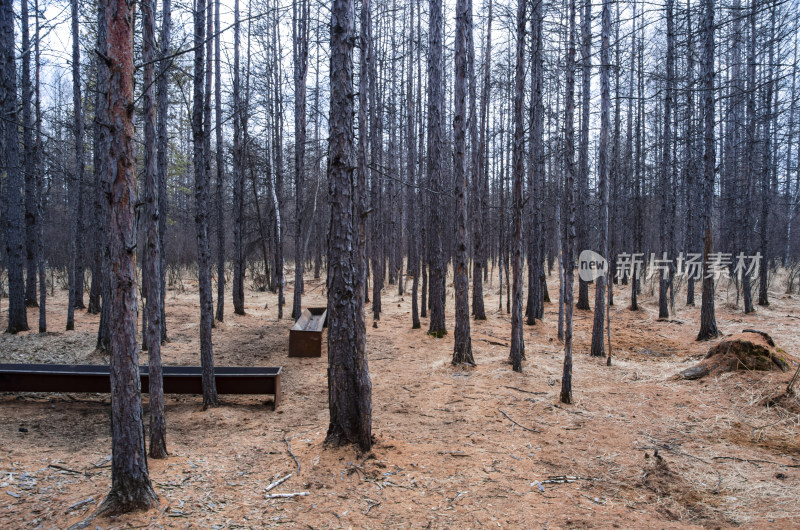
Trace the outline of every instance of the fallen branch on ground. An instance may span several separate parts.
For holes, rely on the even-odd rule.
[[[284,431],[283,435],[283,439],[287,447],[287,450],[290,455],[293,459],[296,464],[297,468],[297,473],[299,476],[300,472],[300,465],[299,461],[293,452],[292,452],[289,441],[286,436],[286,434]]]
[[[504,416],[510,421],[514,424],[527,431],[538,433],[541,431],[535,429],[524,426],[519,423],[509,416],[507,413],[500,409],[498,409],[501,413]]]
[[[308,496],[310,492],[298,492],[294,493],[272,494],[265,495],[267,499],[286,499],[303,496]]]
[[[786,464],[767,460],[757,459],[747,459],[738,457],[730,456],[717,456],[712,458],[715,460],[730,460],[749,463],[754,464],[763,463],[792,468],[800,468],[800,464]]]
[[[265,492],[268,492],[292,477],[292,472],[284,477],[277,480],[273,482],[266,487]]]

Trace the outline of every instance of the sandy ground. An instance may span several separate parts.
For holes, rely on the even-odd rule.
[[[397,296],[397,285],[384,289],[382,318],[376,330],[367,316],[369,366],[373,384],[373,430],[377,441],[369,454],[323,446],[328,418],[325,350],[318,359],[287,358],[290,319],[277,320],[275,294],[247,291],[245,316],[233,315],[229,299],[225,321],[214,330],[214,352],[217,365],[284,366],[284,403],[273,413],[268,396],[222,396],[222,407],[202,412],[200,396],[167,397],[169,459],[149,461],[150,475],[161,504],[158,510],[91,522],[91,527],[176,527],[419,528],[524,527],[528,528],[736,526],[789,527],[800,525],[800,403],[795,399],[775,408],[762,405],[764,398],[781,392],[792,373],[735,373],[696,382],[673,379],[674,374],[698,361],[713,343],[695,343],[700,310],[684,306],[682,292],[672,322],[658,322],[655,299],[646,286],[641,311],[627,311],[628,289],[617,287],[617,306],[612,309],[613,367],[586,355],[591,335],[591,312],[576,311],[575,405],[558,404],[564,348],[556,338],[557,304],[547,304],[544,323],[525,327],[526,357],[523,374],[513,373],[507,363],[510,315],[498,309],[496,277],[487,300],[488,321],[471,323],[476,368],[451,368],[452,335],[437,340],[410,326],[410,296]],[[110,488],[110,441],[108,395],[0,394],[0,527],[63,528],[88,518]],[[64,332],[66,293],[59,290],[48,302],[50,334],[0,335],[0,362],[103,363],[93,351],[98,317],[78,311],[75,332]],[[769,332],[787,353],[800,354],[800,295],[785,295],[783,283],[776,281],[771,306],[747,317],[731,305],[732,295],[718,293],[717,322],[726,335],[751,327]],[[181,290],[173,287],[167,295],[168,342],[162,350],[166,364],[199,364],[197,287],[185,272]],[[309,492],[308,496],[289,499],[265,499],[265,486],[291,472],[293,476],[269,493]],[[303,305],[324,305],[324,284],[309,278]],[[452,284],[448,293],[448,326],[453,324]],[[37,309],[30,309],[29,322],[36,323]],[[552,276],[549,289],[555,296],[557,280]]]

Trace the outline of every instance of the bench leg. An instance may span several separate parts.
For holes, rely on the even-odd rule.
[[[280,377],[277,377],[275,381],[275,391],[273,405],[273,411],[277,409],[280,404],[281,400],[281,382]]]

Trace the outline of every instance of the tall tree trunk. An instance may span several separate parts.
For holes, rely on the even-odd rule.
[[[582,86],[581,94],[582,112],[580,121],[581,131],[579,150],[578,186],[577,195],[578,204],[577,213],[577,243],[581,249],[588,249],[592,246],[589,236],[588,220],[585,214],[588,210],[589,198],[588,182],[589,178],[589,126],[590,114],[592,57],[591,52],[591,0],[585,0],[581,10],[581,48],[582,70],[581,74]],[[579,277],[579,287],[577,309],[589,310],[588,283]]]
[[[368,451],[372,445],[371,422],[371,385],[365,348],[365,327],[362,298],[359,294],[358,261],[354,243],[355,229],[354,216],[359,214],[355,195],[353,153],[354,134],[353,129],[353,80],[354,0],[334,0],[331,12],[330,43],[330,128],[328,178],[330,209],[330,227],[328,243],[328,278],[329,308],[328,343],[329,366],[328,373],[330,422],[325,442],[334,445],[358,444],[362,451]]]
[[[699,241],[697,226],[698,199],[696,191],[696,165],[694,88],[694,54],[691,0],[687,0],[686,11],[687,57],[687,88],[686,92],[687,102],[686,133],[685,137],[686,147],[685,181],[686,193],[686,230],[687,250],[692,253],[696,253],[698,249],[697,245]],[[688,275],[687,282],[687,305],[695,306],[695,275]]]
[[[660,244],[661,250],[664,256],[668,256],[670,244],[668,240],[667,225],[671,222],[669,218],[669,192],[672,187],[670,176],[673,169],[671,128],[672,124],[672,100],[674,69],[674,22],[673,18],[674,0],[666,0],[667,45],[666,60],[666,87],[664,92],[662,148],[660,173],[661,171],[661,203]],[[670,282],[671,266],[665,270],[661,267],[659,282],[659,319],[669,319],[668,290]]]
[[[603,0],[601,16],[601,48],[600,61],[601,119],[598,162],[598,183],[600,199],[600,206],[598,219],[599,231],[599,253],[610,262],[614,259],[608,255],[608,235],[609,231],[608,214],[609,188],[609,166],[608,162],[610,123],[610,89],[609,85],[611,17],[610,12],[610,0]],[[608,267],[596,280],[596,287],[592,338],[590,352],[592,356],[600,357],[605,355],[604,341],[606,285],[608,277]],[[674,0],[667,0],[668,4]]]
[[[276,267],[278,290],[278,318],[282,319],[285,301],[284,292],[285,285],[284,272],[284,261],[282,213],[280,211],[283,205],[283,118],[282,85],[282,79],[281,64],[278,58],[282,56],[282,48],[278,20],[278,0],[275,1],[274,24],[272,34],[272,56],[273,62],[272,71],[274,78],[274,112],[275,118],[273,139],[274,161],[274,173],[273,200],[276,210]]]
[[[442,71],[442,49],[443,45],[442,34],[442,0],[429,0],[428,65],[428,177],[430,189],[429,254],[431,276],[430,281],[430,324],[428,333],[436,337],[442,337],[447,333],[445,322],[445,292],[446,262],[443,254],[442,243],[443,216],[441,194],[443,187],[443,116],[445,110]]]
[[[37,229],[36,183],[35,164],[35,147],[33,143],[33,128],[31,103],[33,98],[30,75],[31,49],[29,33],[28,0],[21,0],[22,65],[22,110],[24,161],[24,167],[26,250],[26,279],[25,302],[28,307],[37,307],[37,241],[36,237]]]
[[[193,104],[192,112],[193,158],[195,185],[195,219],[197,239],[198,273],[201,318],[200,327],[203,403],[203,409],[217,405],[217,396],[214,373],[212,337],[213,309],[211,291],[210,266],[210,255],[208,237],[208,216],[207,212],[208,194],[207,152],[205,147],[208,122],[204,123],[205,83],[205,57],[206,0],[196,0],[194,27],[194,47]]]
[[[372,300],[373,326],[376,327],[382,310],[381,299],[381,292],[384,281],[385,262],[384,264],[382,221],[383,210],[381,206],[382,194],[382,179],[380,163],[380,156],[382,148],[381,109],[377,99],[378,88],[377,61],[375,47],[370,28],[370,36],[367,42],[369,58],[368,63],[369,91],[368,89],[370,125],[369,133],[370,137],[370,196],[372,213],[371,218],[370,243],[370,256],[373,287]],[[371,12],[370,14],[370,26],[372,25]]]
[[[543,142],[544,124],[543,85],[543,8],[541,2],[535,2],[532,10],[531,21],[532,52],[531,57],[531,115],[528,177],[529,197],[531,204],[529,244],[528,250],[529,278],[528,293],[527,324],[534,325],[536,320],[543,318],[543,302],[542,291],[545,287],[544,282],[544,272],[542,265],[544,247],[542,233],[542,207],[544,203],[541,196],[543,191],[545,158]]]
[[[159,230],[160,266],[159,270],[160,278],[161,336],[162,343],[167,340],[166,318],[165,313],[166,283],[166,248],[165,244],[168,208],[167,185],[168,163],[168,152],[169,146],[167,129],[169,100],[168,95],[168,72],[171,61],[168,57],[170,48],[171,18],[171,0],[162,0],[162,18],[160,36],[160,43],[161,47],[158,65],[159,71],[157,82],[157,157]]]
[[[357,220],[357,240],[358,248],[357,273],[359,281],[362,286],[361,298],[366,298],[367,294],[366,280],[367,274],[367,263],[366,259],[367,245],[366,215],[367,209],[367,186],[369,170],[368,162],[369,148],[369,123],[371,68],[372,54],[371,4],[370,0],[362,0],[360,15],[359,47],[360,53],[359,63],[358,126],[359,133],[358,137],[356,195],[355,200],[361,214]],[[377,212],[372,212],[373,219],[377,216]]]
[[[111,78],[108,62],[100,59],[97,63],[97,82],[95,116],[95,157],[97,164],[95,168],[95,201],[98,205],[96,214],[97,224],[97,235],[100,241],[101,300],[102,300],[96,348],[100,353],[111,353],[111,308],[112,304],[111,277],[110,236],[107,220],[110,216],[108,199],[111,184],[110,177],[111,168],[110,164],[111,140],[109,127],[104,126],[109,120]],[[96,48],[101,56],[107,55],[107,16],[105,2],[98,2]]]
[[[296,225],[295,244],[295,286],[293,300],[292,318],[296,320],[301,316],[301,297],[303,290],[303,276],[305,257],[303,242],[306,228],[303,224],[304,199],[305,159],[306,125],[306,85],[308,65],[309,21],[309,0],[293,0],[292,6],[293,12],[292,26],[293,30],[293,59],[295,92],[294,101],[295,135],[295,147],[294,151],[295,159],[294,169],[295,183],[295,221]]]
[[[36,139],[35,150],[35,161],[34,172],[36,179],[37,232],[36,236],[37,254],[37,264],[39,280],[39,333],[45,333],[47,329],[46,312],[46,303],[47,293],[45,260],[43,247],[44,219],[43,213],[44,209],[43,197],[44,179],[42,172],[42,123],[40,81],[41,66],[40,55],[40,28],[39,5],[38,0],[34,0],[35,22],[35,39],[34,43],[36,71],[35,86]]]
[[[82,196],[81,190],[84,168],[83,154],[84,150],[83,141],[83,124],[80,71],[79,6],[77,0],[72,0],[72,65],[73,87],[73,105],[74,117],[73,128],[75,152],[75,172],[70,187],[70,208],[72,212],[70,246],[69,295],[66,330],[74,330],[74,309],[82,306],[83,290],[81,255],[80,249],[83,235],[80,229],[81,223],[80,219]]]
[[[491,50],[492,0],[489,0],[488,7],[486,38],[484,49],[483,80],[480,108],[480,130],[477,145],[473,146],[472,190],[473,269],[473,285],[472,312],[476,320],[486,320],[485,308],[483,297],[483,276],[487,267],[485,259],[487,254],[484,242],[484,230],[486,226],[484,216],[486,197],[483,193],[484,187],[482,180],[487,164],[485,155],[487,148],[486,130],[488,126],[488,106],[490,90]],[[476,83],[474,73],[474,39],[470,38],[471,48],[470,53],[473,61],[471,80],[471,99]],[[474,116],[472,124],[476,124],[477,120]],[[472,135],[472,141],[477,140]]]
[[[526,13],[526,0],[518,0],[516,24],[516,55],[513,104],[514,135],[513,144],[513,190],[512,195],[513,207],[513,247],[511,252],[512,256],[513,289],[510,358],[513,370],[517,372],[522,372],[522,360],[524,356],[522,298],[522,219],[524,168],[524,127],[523,118],[525,73],[524,64]]]
[[[417,196],[416,174],[415,170],[417,159],[415,131],[415,111],[413,53],[414,37],[415,1],[410,1],[410,10],[408,67],[406,103],[407,107],[407,168],[407,205],[408,262],[407,269],[409,274],[413,275],[412,292],[412,329],[417,329],[421,327],[419,312],[418,299],[420,268],[420,261],[419,256],[420,242],[417,236],[417,221],[416,216],[418,197],[422,196],[421,192]],[[418,64],[417,74],[421,76],[421,64]],[[362,123],[366,123],[365,116]]]
[[[565,320],[564,343],[565,352],[560,397],[560,401],[567,404],[572,403],[572,354],[573,320],[574,246],[575,232],[574,176],[575,172],[574,163],[574,97],[575,43],[575,30],[576,0],[570,0],[569,9],[569,30],[566,73],[565,134],[566,150],[565,154],[566,160],[565,204],[566,214],[566,243],[564,255],[564,298]]]
[[[7,117],[4,126],[4,144],[7,194],[6,199],[6,250],[8,258],[8,275],[9,295],[8,332],[15,333],[28,330],[25,300],[24,269],[24,212],[23,197],[21,192],[22,182],[20,171],[18,133],[16,108],[17,92],[15,54],[15,25],[13,2],[5,0],[0,5],[0,71],[2,85],[0,89],[3,115]]]
[[[109,244],[110,298],[106,300],[114,317],[111,321],[110,365],[111,387],[112,481],[111,490],[99,510],[103,513],[113,514],[151,508],[158,502],[149,478],[142,417],[137,338],[137,302],[135,264],[136,220],[135,209],[137,181],[133,153],[134,130],[132,121],[133,97],[133,27],[129,3],[125,0],[101,0],[100,5],[104,12],[108,38],[106,57],[108,72],[107,112],[109,133],[108,170],[109,192],[106,196]]]
[[[714,283],[713,274],[709,274],[709,261],[713,250],[712,227],[712,220],[714,189],[714,173],[716,162],[716,157],[714,131],[714,35],[715,31],[714,22],[714,0],[703,0],[704,13],[703,24],[704,50],[702,64],[703,83],[702,87],[703,103],[704,148],[703,161],[703,199],[702,218],[704,230],[703,269],[703,283],[700,330],[696,340],[707,340],[720,335],[716,324],[714,304]]]
[[[244,148],[242,144],[242,114],[240,66],[240,42],[241,36],[239,2],[235,0],[234,5],[234,54],[233,77],[233,128],[234,132],[233,147],[233,227],[234,249],[234,268],[232,294],[235,313],[241,315],[245,314],[244,303],[244,277],[246,268],[243,239],[244,205]]]
[[[759,271],[759,287],[758,306],[769,306],[768,291],[768,278],[770,262],[769,232],[767,228],[769,222],[770,193],[771,189],[770,179],[777,161],[772,158],[772,130],[774,126],[773,108],[772,104],[774,88],[776,82],[774,78],[776,7],[774,1],[770,8],[770,32],[768,54],[768,62],[766,69],[765,113],[763,130],[764,140],[762,159],[761,193],[760,232],[759,236],[761,260]]]
[[[144,133],[144,206],[145,244],[142,275],[143,290],[146,301],[145,309],[147,325],[144,341],[148,346],[149,362],[150,456],[154,458],[163,458],[167,456],[166,445],[166,428],[161,356],[160,349],[161,330],[160,285],[160,250],[158,234],[158,189],[156,159],[156,116],[154,76],[156,51],[155,34],[155,0],[145,0],[142,4],[142,21],[143,33],[142,56],[144,67],[143,85]]]
[[[471,32],[471,2],[467,0],[458,0],[456,4],[456,15],[454,100],[454,116],[453,120],[454,138],[453,158],[456,204],[456,242],[454,266],[455,307],[454,350],[451,364],[474,364],[472,352],[470,332],[468,259],[467,246],[467,160],[466,147],[467,117],[467,100],[468,40],[468,32]]]
[[[221,82],[221,61],[220,0],[214,0],[214,51],[215,55],[214,66],[214,74],[215,78],[214,87],[216,138],[216,187],[217,255],[217,296],[216,319],[221,322],[224,320],[225,272],[225,252],[224,201],[224,149],[222,129],[223,128],[222,113]],[[238,16],[235,21],[238,28]]]

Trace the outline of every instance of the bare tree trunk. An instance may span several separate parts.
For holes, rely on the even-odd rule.
[[[201,317],[200,328],[203,399],[203,409],[217,405],[217,396],[214,373],[212,337],[213,309],[211,293],[210,264],[210,254],[208,242],[208,216],[207,212],[208,192],[207,153],[205,147],[208,122],[204,122],[205,89],[204,85],[205,65],[204,54],[206,15],[206,0],[196,0],[194,27],[194,46],[193,104],[192,113],[193,157],[195,184],[195,218],[197,238],[198,272]]]
[[[577,195],[578,206],[577,211],[577,242],[581,250],[591,248],[588,223],[585,213],[588,209],[589,197],[588,185],[589,175],[589,126],[590,114],[592,57],[591,52],[591,0],[585,0],[581,10],[581,48],[582,68],[581,77],[582,83],[581,100],[582,104],[581,125],[581,134],[579,148],[578,186]],[[588,283],[579,277],[579,287],[577,309],[589,310]]]
[[[566,226],[566,246],[564,256],[564,293],[565,327],[564,339],[565,353],[560,397],[560,401],[567,404],[572,403],[572,354],[573,320],[574,247],[575,232],[574,176],[575,172],[574,163],[574,97],[575,43],[575,30],[576,0],[570,0],[569,11],[569,30],[566,75],[566,98],[565,121],[566,165],[565,202],[567,219]]]
[[[513,291],[510,360],[514,371],[521,372],[524,353],[522,301],[522,219],[523,197],[524,163],[524,127],[523,118],[525,73],[524,68],[525,35],[526,17],[526,0],[518,0],[516,24],[516,55],[513,106],[514,133],[513,146],[513,242],[512,255]]]
[[[233,77],[233,128],[234,132],[233,147],[233,210],[234,266],[232,293],[234,313],[241,315],[245,314],[244,303],[244,278],[246,265],[245,260],[243,240],[244,192],[244,148],[242,144],[242,113],[240,68],[240,51],[241,27],[238,0],[234,4],[234,54]]]
[[[698,200],[696,190],[696,163],[694,99],[694,53],[692,21],[690,0],[687,0],[686,13],[687,53],[687,88],[686,92],[687,102],[686,135],[685,141],[687,154],[685,182],[686,190],[686,210],[687,218],[686,231],[687,249],[690,253],[696,251],[699,237],[696,218],[698,209]],[[694,275],[689,275],[687,282],[687,305],[695,306],[695,280]]]
[[[295,94],[294,98],[295,138],[295,163],[294,167],[295,179],[295,221],[296,225],[295,244],[295,286],[293,300],[292,318],[296,320],[301,316],[301,297],[303,290],[303,274],[305,262],[305,254],[303,245],[306,228],[303,224],[304,201],[305,157],[306,127],[306,84],[308,64],[309,6],[308,0],[293,0],[292,6],[293,14],[292,24],[293,32],[293,59]]]
[[[673,163],[671,150],[672,146],[671,130],[672,122],[672,99],[674,71],[674,23],[673,18],[674,0],[666,0],[667,43],[666,62],[666,87],[664,93],[662,146],[661,165],[660,169],[661,177],[661,217],[662,221],[659,225],[660,239],[660,245],[663,255],[667,256],[669,251],[669,245],[667,233],[667,226],[670,222],[669,217],[669,191],[672,186],[670,179]],[[661,269],[659,281],[659,319],[669,319],[668,290],[670,284],[671,266],[668,270]]]
[[[408,273],[413,275],[412,292],[412,329],[417,329],[421,327],[419,312],[418,299],[420,268],[420,261],[419,256],[420,242],[417,236],[417,223],[416,214],[418,201],[422,196],[421,192],[417,196],[416,187],[416,174],[415,169],[417,158],[415,135],[415,111],[413,53],[414,35],[415,1],[410,1],[410,17],[407,90],[407,150],[407,205],[408,263],[407,267]],[[417,74],[421,76],[421,64],[419,64]],[[362,122],[366,123],[366,116]]]
[[[758,305],[765,307],[769,305],[768,292],[768,279],[770,260],[769,232],[766,226],[769,222],[770,190],[770,177],[773,171],[773,164],[777,163],[772,157],[772,130],[774,126],[773,109],[772,105],[775,82],[774,77],[776,9],[774,2],[770,8],[771,13],[770,20],[770,32],[768,56],[765,102],[765,113],[763,130],[764,138],[761,184],[760,241],[761,262],[759,269],[759,288]]]
[[[149,362],[150,442],[149,455],[154,458],[163,458],[167,457],[166,444],[166,428],[160,345],[161,334],[160,281],[160,256],[161,252],[158,235],[158,189],[156,159],[156,119],[154,75],[156,50],[155,37],[155,0],[145,0],[142,4],[142,16],[143,38],[142,57],[144,64],[143,93],[144,123],[144,206],[145,244],[142,275],[143,290],[146,301],[145,309],[147,325],[144,341],[148,346]]]
[[[110,236],[106,220],[110,217],[108,197],[110,193],[110,148],[110,129],[103,125],[109,122],[110,75],[109,66],[105,60],[98,60],[97,65],[97,81],[95,119],[95,158],[97,162],[95,169],[95,201],[98,205],[96,215],[98,236],[100,240],[101,296],[102,301],[96,348],[99,352],[106,353],[111,352],[111,307],[112,303],[111,278]],[[105,2],[98,2],[96,45],[98,54],[107,55],[107,30]]]
[[[356,196],[355,200],[361,214],[357,220],[357,238],[358,250],[357,273],[360,284],[363,288],[359,294],[364,299],[367,295],[366,279],[367,273],[367,263],[366,259],[367,245],[366,216],[367,206],[367,186],[369,170],[368,162],[369,148],[369,123],[371,68],[370,62],[372,61],[371,5],[370,0],[362,0],[360,15],[359,47],[360,53],[359,67],[358,122],[359,133],[358,138]],[[377,212],[372,212],[373,219],[377,216]]]
[[[454,138],[453,158],[456,204],[456,243],[454,267],[455,305],[454,347],[452,364],[465,364],[474,365],[470,334],[468,261],[467,248],[467,158],[466,153],[467,107],[468,33],[472,31],[470,24],[471,20],[471,2],[467,0],[458,0],[456,4],[456,28],[455,45],[454,116],[453,120]]]
[[[45,333],[47,329],[46,314],[46,300],[47,296],[46,275],[46,265],[43,245],[44,211],[43,196],[44,178],[42,174],[42,122],[40,83],[41,64],[40,59],[40,29],[39,4],[38,0],[34,0],[35,22],[35,39],[34,43],[36,71],[35,86],[36,139],[34,156],[35,160],[34,172],[36,180],[37,235],[36,233],[37,256],[37,263],[39,279],[39,333]]]
[[[598,182],[600,201],[600,208],[598,221],[599,229],[599,253],[611,263],[612,259],[608,254],[608,234],[609,230],[608,215],[609,185],[609,171],[608,156],[609,152],[610,108],[610,89],[609,84],[610,54],[610,33],[611,29],[610,0],[603,0],[601,16],[601,54],[600,58],[601,118],[599,145]],[[596,280],[596,287],[592,339],[590,351],[592,356],[600,357],[605,356],[604,342],[606,286],[608,275],[608,268]],[[668,4],[674,0],[667,0]]]
[[[477,144],[473,146],[472,189],[473,270],[473,285],[472,312],[476,320],[486,320],[483,296],[483,277],[486,269],[484,235],[485,222],[484,215],[486,197],[483,193],[484,187],[482,180],[487,163],[485,155],[487,146],[486,129],[488,125],[488,106],[490,89],[491,46],[492,0],[488,2],[488,14],[486,19],[487,29],[484,53],[483,76],[483,83],[480,107],[480,130]],[[471,91],[471,107],[474,102],[474,93],[476,82],[474,72],[474,39],[470,38],[470,52],[472,59],[472,73],[470,77]],[[472,120],[473,125],[477,125],[477,117],[473,116]],[[476,140],[475,136],[471,135],[473,144]]]
[[[37,222],[36,190],[35,159],[33,139],[32,104],[32,88],[30,76],[31,49],[29,33],[28,0],[21,0],[22,65],[22,110],[24,161],[25,214],[26,248],[26,266],[27,272],[26,279],[25,302],[27,307],[37,307],[37,246],[36,242]]]
[[[168,58],[170,46],[171,20],[171,0],[162,0],[162,21],[161,25],[159,71],[157,82],[157,157],[159,228],[160,267],[159,271],[160,277],[161,341],[165,342],[167,337],[165,309],[166,287],[166,254],[165,239],[166,235],[168,202],[167,191],[168,156],[168,142],[167,127],[169,102],[168,97],[168,73],[170,62]]]
[[[274,157],[274,173],[273,200],[276,210],[276,268],[278,288],[278,318],[282,319],[283,313],[285,280],[284,276],[283,231],[281,208],[283,204],[283,127],[282,80],[281,65],[279,59],[282,55],[280,32],[278,28],[278,1],[276,0],[274,18],[274,29],[272,33],[273,44],[272,48],[273,60],[272,72],[274,77],[274,113],[275,117],[273,141]]]
[[[75,173],[70,186],[70,206],[73,217],[71,223],[69,284],[69,297],[66,330],[74,330],[74,308],[82,306],[82,290],[83,286],[80,248],[83,235],[80,230],[80,204],[82,200],[81,188],[83,179],[84,166],[83,155],[83,123],[80,78],[80,51],[78,13],[78,0],[72,0],[72,65],[73,87],[73,101],[74,115],[73,130],[75,145]]]
[[[429,0],[428,69],[428,170],[430,191],[429,254],[431,276],[430,281],[430,301],[431,307],[430,324],[428,333],[436,337],[442,337],[447,333],[445,322],[445,289],[446,263],[442,248],[442,232],[443,226],[441,193],[443,188],[442,163],[443,137],[442,124],[444,120],[443,114],[445,110],[442,71],[442,0]]]
[[[542,264],[544,247],[542,233],[542,198],[544,179],[544,165],[545,159],[543,141],[544,126],[543,83],[543,8],[541,2],[534,2],[531,18],[532,36],[531,73],[531,115],[528,178],[528,185],[530,192],[531,211],[530,218],[531,233],[529,234],[528,261],[529,268],[528,305],[526,313],[528,325],[534,325],[536,320],[543,318],[543,302],[542,291],[546,288]]]
[[[216,320],[222,322],[224,318],[225,272],[225,246],[224,207],[224,169],[222,121],[221,74],[221,64],[220,0],[214,0],[214,46],[215,50],[214,73],[215,78],[214,87],[216,135],[216,187],[217,241],[217,295]],[[235,21],[238,23],[238,16]]]
[[[4,126],[4,143],[7,195],[5,208],[7,212],[6,241],[8,261],[9,307],[7,332],[14,333],[28,330],[25,302],[24,263],[24,212],[23,197],[20,191],[22,187],[22,179],[20,174],[18,133],[16,107],[17,90],[15,56],[14,18],[13,3],[5,0],[0,6],[0,54],[2,82],[0,89],[3,115],[7,117]]]
[[[703,195],[704,207],[702,213],[704,232],[703,272],[704,276],[703,283],[700,330],[696,340],[708,340],[719,335],[716,323],[714,305],[714,287],[713,274],[709,274],[709,265],[710,256],[713,251],[712,225],[714,174],[716,159],[714,132],[714,12],[714,0],[703,0],[704,14],[703,23],[704,51],[702,63],[703,83],[702,87],[704,101],[703,105],[704,141]]]
[[[328,344],[329,366],[328,374],[330,422],[325,442],[334,445],[358,444],[362,451],[368,451],[372,445],[371,422],[371,386],[365,349],[365,328],[362,297],[357,291],[360,286],[354,240],[355,224],[354,216],[358,214],[354,186],[353,133],[353,79],[354,9],[353,0],[333,0],[330,30],[331,39],[330,82],[331,87],[329,156],[328,177],[330,208],[330,227],[328,243],[328,277],[329,309]]]
[[[132,25],[130,7],[126,0],[103,0],[99,3],[105,11],[105,24],[109,38],[106,55],[108,71],[107,111],[109,134],[108,170],[110,187],[107,196],[107,222],[109,239],[110,298],[103,303],[111,306],[111,377],[112,486],[110,492],[98,510],[102,513],[113,514],[151,508],[158,502],[149,478],[142,417],[137,338],[137,302],[135,264],[136,220],[135,207],[137,183],[133,153],[134,130],[131,115],[133,104],[133,72]]]
[[[757,148],[755,134],[756,121],[755,116],[756,70],[755,58],[756,48],[755,17],[755,7],[751,9],[750,25],[751,33],[749,41],[747,59],[747,89],[748,97],[746,115],[746,144],[748,153],[755,153]],[[742,242],[742,251],[750,252],[750,231],[753,185],[755,177],[755,165],[754,156],[747,156],[745,174],[742,185],[744,189],[744,218],[740,238]],[[742,284],[744,312],[748,314],[754,311],[752,302],[751,281],[749,271],[745,270],[742,276]],[[737,64],[740,59],[740,52],[738,48],[741,31],[741,25],[737,22],[737,26],[734,36],[734,45]],[[735,95],[737,104],[744,95],[745,88],[740,86],[738,63],[734,69],[734,77],[739,86],[736,87],[742,92]],[[741,3],[734,6],[741,10]],[[736,116],[737,122],[741,116]]]

